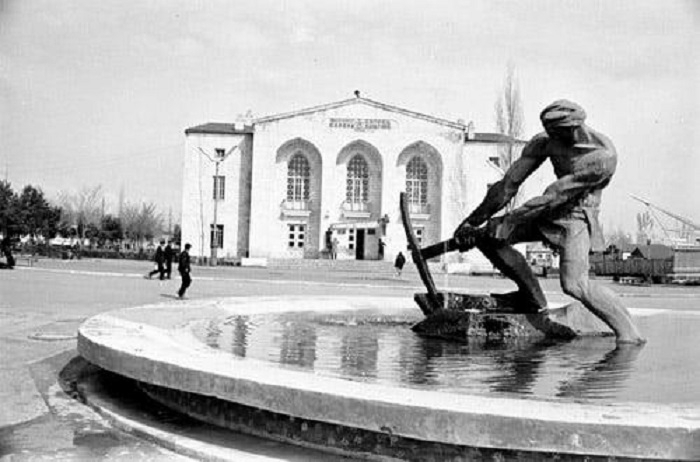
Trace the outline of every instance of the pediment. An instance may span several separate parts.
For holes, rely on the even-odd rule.
[[[391,129],[392,117],[396,115],[420,120],[464,131],[467,127],[462,123],[448,120],[386,104],[361,97],[357,97],[332,103],[307,108],[291,112],[262,117],[254,121],[255,125],[313,115],[327,114],[331,128],[347,128],[357,131]],[[376,113],[386,114],[386,118],[376,117]],[[352,115],[348,114],[347,108],[353,108]]]

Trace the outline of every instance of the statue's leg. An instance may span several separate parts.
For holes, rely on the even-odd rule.
[[[570,228],[560,248],[560,281],[564,293],[578,300],[593,313],[607,324],[615,333],[618,343],[641,343],[645,342],[632,320],[631,316],[616,294],[610,289],[590,281],[588,276],[589,266],[589,260],[590,238],[585,221],[581,220],[568,226],[585,227],[580,229]]]
[[[487,237],[477,240],[477,247],[503,275],[514,281],[518,287],[518,291],[513,298],[521,306],[524,312],[536,312],[547,306],[547,302],[539,283],[523,255],[508,244],[503,241]]]

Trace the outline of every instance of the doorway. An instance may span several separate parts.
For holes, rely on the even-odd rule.
[[[365,256],[365,229],[356,229],[356,247],[355,258],[358,260],[364,260]]]

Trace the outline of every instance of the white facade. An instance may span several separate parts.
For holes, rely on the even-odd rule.
[[[220,258],[246,257],[259,258],[323,258],[329,255],[331,241],[337,241],[337,259],[393,259],[397,251],[407,249],[399,211],[399,194],[410,186],[413,222],[424,246],[449,238],[458,224],[482,200],[488,185],[499,180],[503,172],[489,160],[498,156],[498,145],[506,140],[496,134],[468,134],[467,125],[417,113],[358,97],[290,113],[260,118],[247,125],[209,123],[187,129],[184,171],[182,241],[192,243],[192,256],[209,256],[215,207],[217,225],[223,225],[223,246],[217,251]],[[219,175],[225,177],[225,190],[223,199],[214,200],[214,177],[216,169],[216,151],[227,153],[235,147],[233,153],[219,162]],[[380,252],[380,238],[384,244]]]

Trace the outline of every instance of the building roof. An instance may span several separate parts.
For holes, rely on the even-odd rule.
[[[661,259],[672,258],[674,253],[673,248],[660,244],[652,244],[650,245],[645,245],[637,246],[632,252],[631,256],[635,257],[639,257],[647,259]]]
[[[229,123],[210,122],[208,123],[185,129],[185,134],[246,134],[253,133],[254,129],[252,125],[244,125]]]
[[[464,142],[471,143],[508,143],[512,142],[520,144],[521,143],[525,143],[525,141],[516,139],[510,136],[498,133],[475,133],[472,139],[467,138]]]
[[[470,128],[460,121],[456,122],[382,103],[366,98],[357,96],[352,98],[289,112],[267,116],[256,119],[245,125],[231,123],[211,122],[185,129],[185,134],[247,134],[254,133],[256,124],[270,122],[329,110],[349,105],[362,104],[387,111],[401,114],[411,117],[446,126],[467,132]],[[526,143],[521,140],[515,140],[510,136],[498,133],[474,133],[465,137],[465,143]]]
[[[464,123],[456,122],[412,111],[372,100],[360,96],[339,101],[311,107],[290,112],[267,116],[255,120],[255,123],[264,123],[319,112],[356,104],[362,104],[384,110],[389,112],[393,112],[439,124],[462,130],[466,130],[466,126]]]

